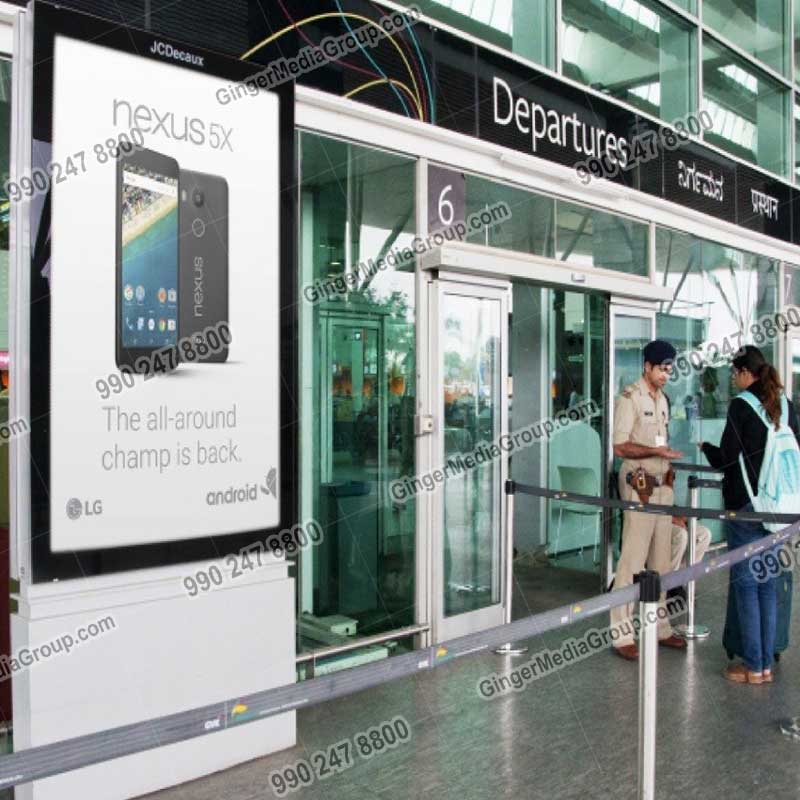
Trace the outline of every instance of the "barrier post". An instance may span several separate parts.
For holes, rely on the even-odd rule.
[[[653,571],[643,571],[635,578],[640,588],[639,611],[640,632],[639,637],[639,685],[638,784],[637,800],[654,800],[655,792],[657,689],[658,638],[658,613],[660,594],[660,575]]]
[[[676,625],[675,630],[678,635],[686,639],[704,639],[710,635],[710,627],[695,623],[695,580],[690,580],[687,585],[687,624]],[[697,517],[690,517],[688,521],[688,564],[693,565],[696,560],[696,539]],[[690,475],[688,479],[689,491],[689,504],[692,509],[698,508],[699,502],[699,485],[698,476]]]
[[[510,624],[512,620],[513,578],[513,558],[514,536],[513,530],[514,498],[514,482],[510,480],[505,484],[506,508],[506,531],[504,591],[504,624]],[[509,642],[495,649],[494,653],[498,655],[522,655],[528,652],[528,646],[520,646]]]

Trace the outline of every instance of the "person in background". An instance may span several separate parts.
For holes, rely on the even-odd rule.
[[[757,581],[751,568],[752,557],[731,566],[729,591],[733,592],[741,630],[743,663],[727,667],[724,672],[725,678],[738,683],[759,684],[772,681],[772,667],[775,644],[777,609],[776,583],[774,578],[761,582]],[[726,423],[719,446],[703,442],[699,445],[711,466],[724,472],[723,497],[726,510],[753,511],[740,462],[742,456],[752,493],[756,495],[768,433],[766,424],[746,399],[734,396],[729,405]],[[790,400],[785,397],[779,374],[758,348],[747,344],[732,361],[734,383],[740,392],[749,391],[761,404],[767,416],[777,428],[780,422],[784,400],[788,405],[788,424],[800,444],[800,431],[796,412]],[[765,537],[768,533],[761,523],[733,519],[725,522],[729,550]]]

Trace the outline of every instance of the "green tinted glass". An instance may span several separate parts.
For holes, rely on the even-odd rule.
[[[417,0],[416,4],[424,14],[452,26],[481,40],[490,43],[549,68],[555,68],[555,2],[551,0]]]
[[[705,36],[703,58],[703,82],[704,90],[703,107],[712,115],[713,127],[704,134],[706,140],[743,159],[780,175],[788,175],[789,127],[790,92],[777,82],[725,47]]]
[[[303,132],[300,136],[300,289],[299,293],[300,367],[301,518],[317,520],[324,532],[323,542],[302,552],[298,582],[299,644],[302,649],[315,649],[344,640],[342,625],[364,636],[412,624],[414,608],[415,542],[415,504],[413,499],[400,503],[390,501],[388,487],[393,480],[414,473],[415,335],[415,294],[413,269],[404,271],[383,260],[380,270],[369,266],[410,243],[414,233],[415,160]]]
[[[790,64],[787,45],[788,39],[789,13],[787,0],[710,0],[703,0],[703,22],[737,46],[750,54],[781,74],[788,75]]]
[[[665,120],[674,120],[696,109],[696,39],[694,26],[654,2],[647,0],[627,0],[623,3],[598,0],[562,0],[562,53],[563,71],[566,76],[598,89]]]

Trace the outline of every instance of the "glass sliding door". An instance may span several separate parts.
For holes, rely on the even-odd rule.
[[[510,336],[512,387],[510,432],[527,429],[572,408],[587,403],[587,411],[568,426],[512,454],[510,470],[514,483],[597,496],[604,494],[606,461],[604,448],[608,359],[608,299],[605,295],[543,287],[519,281],[513,284],[513,311]],[[514,498],[515,582],[535,588],[540,609],[557,605],[564,596],[557,590],[567,584],[576,593],[596,594],[603,557],[603,516],[600,509],[578,503],[517,493]],[[594,401],[594,408],[588,408],[588,401]]]
[[[436,527],[434,539],[434,641],[440,641],[502,623],[504,599],[505,520],[503,487],[506,476],[506,454],[491,451],[491,447],[507,429],[507,349],[508,289],[437,280],[433,308],[438,341],[439,360],[435,385],[440,399],[434,462],[436,467],[432,472]]]

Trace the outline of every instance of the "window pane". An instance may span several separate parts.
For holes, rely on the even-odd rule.
[[[604,268],[635,275],[648,276],[648,229],[646,224],[587,207],[564,201],[557,201],[556,258],[579,266]]]
[[[415,509],[413,500],[401,503],[390,502],[388,488],[391,481],[414,472],[415,332],[414,272],[381,262],[382,268],[369,268],[388,254],[411,243],[414,231],[415,160],[306,133],[300,134],[300,345],[302,519],[315,518],[325,531],[323,543],[303,551],[299,581],[300,647],[311,650],[332,642],[323,617],[338,614],[356,621],[358,635],[374,634],[413,623],[415,558]],[[327,291],[310,292],[308,286],[328,286]]]
[[[724,427],[728,404],[733,395],[729,362],[741,344],[753,344],[751,327],[756,320],[777,309],[778,262],[668,229],[658,229],[656,237],[656,269],[658,281],[675,292],[674,300],[661,303],[657,319],[657,336],[673,343],[679,354],[675,364],[679,378],[668,383],[666,390],[671,399],[670,444],[684,453],[684,461],[705,463],[697,447],[699,441],[718,443]],[[700,506],[719,507],[722,500],[717,490],[702,490]],[[675,502],[681,504],[687,500],[686,473],[680,472]],[[773,343],[759,344],[767,359],[774,363],[775,353]],[[712,528],[718,532],[718,523],[713,523]]]
[[[788,75],[789,65],[787,50],[788,3],[784,0],[709,0],[703,0],[703,22],[736,45],[781,74]]]
[[[663,119],[674,120],[696,109],[696,38],[693,26],[649,0],[592,0],[563,0],[562,24],[563,46],[563,71],[566,76],[598,89]]]
[[[544,196],[503,184],[468,175],[466,181],[467,215],[475,213],[503,202],[511,209],[512,218],[471,235],[469,241],[480,244],[548,257],[553,257],[555,201]]]
[[[800,182],[800,105],[796,101],[793,106],[794,110],[794,125],[795,147],[795,163],[794,167],[795,177],[795,181]]]
[[[419,0],[416,4],[425,15],[446,23],[479,39],[493,44],[551,69],[555,69],[555,3],[551,0]]]
[[[706,140],[743,159],[780,175],[788,175],[788,141],[790,93],[777,82],[711,39],[705,36],[703,59],[704,108],[712,115],[713,127],[705,135]]]

